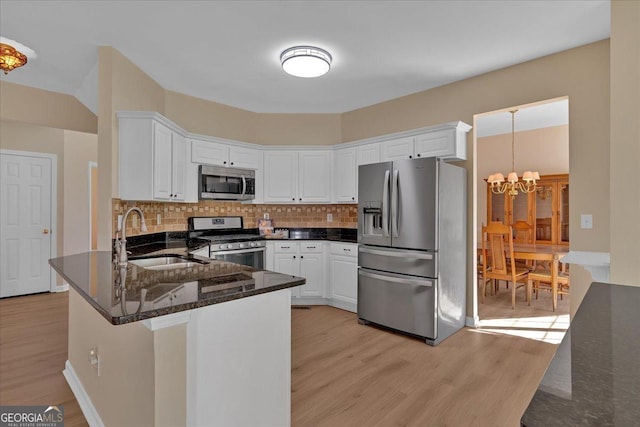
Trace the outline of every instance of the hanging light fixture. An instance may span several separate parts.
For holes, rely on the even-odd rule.
[[[506,182],[502,173],[496,173],[489,176],[487,180],[491,187],[492,192],[496,194],[502,194],[506,192],[513,198],[518,195],[518,191],[525,193],[530,193],[536,191],[536,181],[540,179],[540,176],[538,172],[526,171],[523,173],[522,180],[519,181],[518,175],[515,171],[515,113],[519,110],[513,110],[509,112],[512,114],[512,144],[511,148],[512,154],[512,168],[510,174],[509,172]]]
[[[4,43],[0,43],[0,67],[4,72],[6,74],[14,69],[22,66],[27,63],[27,57],[22,53],[18,51],[12,46]]]
[[[332,58],[331,54],[325,50],[317,47],[309,46],[297,46],[284,50],[280,57],[283,70],[289,74],[294,76],[307,78],[318,77],[327,73],[330,69]]]

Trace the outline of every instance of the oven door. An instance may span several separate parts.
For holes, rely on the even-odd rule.
[[[209,258],[249,266],[260,270],[264,269],[265,261],[265,254],[266,248],[262,247],[260,248],[255,248],[225,251],[210,251]]]

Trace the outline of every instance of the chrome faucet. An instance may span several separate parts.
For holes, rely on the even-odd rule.
[[[127,218],[132,211],[137,212],[141,219],[140,230],[145,233],[147,229],[144,216],[140,208],[134,207],[126,211],[122,218],[122,220],[116,232],[115,245],[116,254],[114,261],[120,268],[126,268],[128,260],[128,253],[126,249],[126,233],[125,231]],[[120,237],[118,238],[119,233]]]

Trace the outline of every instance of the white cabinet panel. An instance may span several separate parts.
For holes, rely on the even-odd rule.
[[[301,253],[299,266],[300,270],[300,276],[306,278],[306,284],[300,287],[300,297],[323,297],[324,283],[324,271],[325,267],[324,262],[324,257],[322,253]]]
[[[372,143],[364,145],[357,147],[357,165],[372,164],[377,163],[381,161],[380,154],[380,143]]]
[[[353,308],[357,307],[357,258],[333,255],[330,257],[331,285],[331,298],[338,301],[349,303]]]
[[[172,131],[165,126],[159,123],[154,123],[153,142],[153,198],[170,200],[172,194]]]
[[[191,159],[192,163],[226,166],[229,159],[229,147],[225,144],[208,141],[203,141],[192,139],[191,142],[192,146],[191,153]]]
[[[289,203],[296,203],[298,170],[297,165],[298,157],[297,152],[291,151],[268,151],[264,153],[265,176],[264,202]]]
[[[450,130],[444,130],[425,134],[415,137],[415,151],[416,157],[445,157],[454,152],[455,132]]]
[[[342,202],[353,203],[357,202],[356,193],[357,195],[357,177],[356,148],[337,149],[334,153],[334,183],[333,202]]]
[[[176,200],[185,200],[186,173],[186,167],[187,163],[186,154],[186,140],[183,136],[173,132],[172,137],[172,198]]]
[[[413,157],[414,147],[413,137],[406,137],[398,139],[386,141],[381,144],[381,155],[382,161],[390,161],[402,159],[408,159]]]
[[[331,151],[305,151],[299,153],[299,183],[298,202],[327,203],[331,201]]]

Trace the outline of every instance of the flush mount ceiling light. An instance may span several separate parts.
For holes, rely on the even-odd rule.
[[[31,49],[19,43],[4,37],[0,37],[0,69],[2,69],[5,75],[14,69],[22,66],[27,63],[27,58],[35,58],[35,52]]]
[[[329,71],[332,60],[332,56],[326,51],[320,48],[311,46],[297,46],[284,50],[280,57],[283,70],[289,74],[294,76],[307,78],[318,77],[324,75]]]

